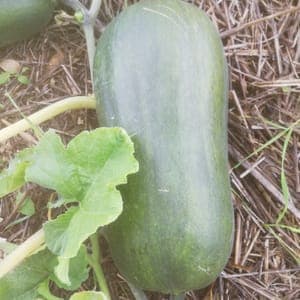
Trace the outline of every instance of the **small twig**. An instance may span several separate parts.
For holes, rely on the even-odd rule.
[[[292,79],[283,79],[268,81],[255,81],[252,83],[253,85],[261,88],[270,87],[300,87],[300,79],[294,78],[290,78]]]
[[[237,283],[242,286],[244,286],[248,288],[257,294],[258,294],[260,294],[255,296],[257,297],[256,299],[259,299],[259,296],[260,295],[263,296],[263,299],[276,300],[280,300],[283,298],[279,298],[273,291],[269,291],[267,287],[265,287],[261,284],[254,282],[254,281],[247,278],[238,278],[232,279],[234,278],[227,278],[231,281],[233,281]],[[247,298],[246,296],[246,299],[255,299],[251,297]]]
[[[11,213],[6,217],[4,221],[0,223],[0,228],[5,228],[7,225],[22,206],[27,198],[28,192],[26,189],[25,191],[18,202],[15,205]]]
[[[263,157],[261,158],[254,163],[252,164],[251,168],[247,169],[239,176],[241,179],[245,177],[250,173],[251,173],[253,169],[259,166],[259,164],[261,164],[265,159],[265,157]]]
[[[243,167],[247,169],[251,169],[251,174],[278,200],[282,205],[286,205],[286,202],[283,196],[273,184],[269,181],[256,169],[252,169],[252,164],[244,160],[243,161],[243,156],[235,149],[229,147],[229,153],[238,160]],[[292,201],[289,201],[287,205],[288,210],[296,217],[300,220],[300,210],[296,207]]]
[[[273,39],[275,51],[277,64],[278,70],[278,75],[280,76],[282,73],[282,69],[283,69],[282,65],[282,61],[280,53],[281,52],[280,47],[279,36],[280,34],[277,29],[277,25],[274,21],[274,18],[272,21],[272,28],[273,32],[274,40]]]
[[[298,266],[300,265],[300,256],[298,251],[292,248],[289,242],[283,240],[283,236],[282,235],[283,231],[278,231],[278,233],[275,232],[272,227],[276,227],[277,225],[270,224],[265,224],[265,227],[273,237],[277,238],[276,239],[280,244],[293,258]],[[277,227],[277,229],[279,228],[281,227]],[[299,247],[295,248],[298,249]]]
[[[267,272],[269,268],[269,256],[270,258],[269,251],[269,238],[266,238],[264,245],[264,251],[265,249],[264,254],[265,254],[264,257],[264,266],[265,272]],[[267,285],[269,278],[269,273],[265,273],[264,276],[264,281]]]
[[[32,124],[37,125],[54,117],[68,110],[75,109],[95,109],[96,105],[94,98],[91,96],[79,96],[75,97],[70,97],[55,103],[46,107],[27,117],[27,120],[23,119],[7,127],[0,130],[0,143],[5,141],[10,138],[17,135],[26,130],[31,128]]]
[[[234,264],[237,265],[240,263],[241,251],[241,244],[242,246],[241,239],[241,218],[240,214],[237,214],[236,217],[236,232],[235,245],[234,250],[235,248],[234,255]]]
[[[246,262],[258,238],[260,233],[261,233],[259,229],[258,229],[248,249],[247,248],[247,252],[244,254],[242,259],[240,263],[241,266],[245,265]]]
[[[297,268],[289,269],[277,270],[273,270],[258,272],[253,272],[237,274],[229,274],[221,273],[221,277],[227,279],[231,278],[248,277],[260,275],[267,274],[276,274],[294,272],[298,272],[300,271],[300,267],[295,267]]]
[[[236,27],[228,30],[220,34],[222,38],[225,38],[234,34],[248,27],[262,22],[268,20],[275,18],[279,16],[296,12],[300,10],[300,6],[296,6],[295,8],[294,6],[292,7],[282,11],[280,11],[271,15],[254,20]]]

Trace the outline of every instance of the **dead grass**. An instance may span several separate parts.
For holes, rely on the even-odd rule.
[[[236,229],[232,256],[226,268],[217,281],[204,291],[189,292],[186,299],[300,299],[300,241],[299,237],[300,207],[300,177],[299,172],[300,162],[300,124],[293,129],[287,148],[284,164],[284,170],[290,194],[288,209],[280,222],[276,222],[286,203],[281,187],[283,148],[287,132],[283,130],[300,119],[300,1],[285,0],[281,1],[272,0],[254,1],[196,0],[191,2],[205,10],[209,15],[220,31],[229,65],[230,79],[229,108],[229,145],[230,171],[235,212]],[[13,47],[0,50],[0,59],[11,58],[30,68],[31,85],[25,86],[13,80],[8,84],[0,87],[0,101],[4,108],[0,113],[0,123],[2,127],[19,119],[19,114],[3,96],[5,91],[9,91],[26,115],[50,103],[69,95],[84,95],[91,92],[91,88],[84,40],[82,34],[76,25],[67,22],[62,26],[51,24],[39,37]],[[26,188],[35,201],[38,212],[35,216],[15,226],[5,229],[4,225],[20,217],[10,196],[0,203],[0,213],[3,219],[0,235],[14,242],[20,242],[37,230],[46,217],[43,206],[50,195],[29,185]],[[67,113],[44,124],[44,128],[52,127],[58,129],[66,140],[85,129],[95,127],[97,123],[94,113],[84,111]],[[109,254],[106,251],[104,265],[115,299],[132,299],[128,287],[112,264]],[[1,157],[4,163],[19,149],[29,146],[35,139],[30,132],[25,135],[15,138],[0,146]],[[103,8],[100,13],[97,27],[98,35],[102,32],[106,24],[125,5],[123,0],[103,0]],[[168,299],[165,295],[149,294],[149,299]],[[91,286],[92,280],[85,284]],[[245,160],[251,153],[255,154]]]

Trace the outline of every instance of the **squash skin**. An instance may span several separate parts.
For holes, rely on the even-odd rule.
[[[132,136],[141,170],[136,174],[129,176],[127,185],[120,188],[124,201],[124,211],[118,219],[106,228],[106,234],[115,264],[126,279],[136,286],[146,290],[175,294],[190,290],[203,288],[213,282],[223,269],[231,252],[233,236],[233,208],[231,200],[227,156],[227,67],[220,38],[208,17],[196,7],[178,0],[145,0],[131,6],[121,13],[107,28],[98,42],[94,68],[94,81],[98,120],[101,126],[122,126]]]
[[[39,32],[47,25],[51,18],[57,1],[51,0],[0,0],[0,47],[6,46],[19,41],[24,40],[30,37]]]

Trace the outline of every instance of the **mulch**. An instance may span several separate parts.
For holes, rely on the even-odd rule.
[[[187,293],[186,299],[300,299],[300,147],[300,1],[283,0],[245,1],[210,0],[198,1],[190,1],[206,11],[220,32],[229,66],[229,156],[232,193],[235,210],[235,236],[232,255],[225,269],[217,280],[205,290]],[[41,34],[30,40],[0,50],[0,61],[8,58],[18,61],[22,67],[27,67],[30,84],[25,85],[12,78],[6,85],[0,85],[0,124],[2,128],[20,119],[20,114],[3,94],[8,91],[23,113],[27,115],[68,96],[86,95],[92,92],[84,37],[79,27],[68,18],[62,17],[59,23],[53,21]],[[44,208],[50,194],[35,186],[29,185],[24,190],[34,201],[37,213],[33,217],[12,226],[6,226],[20,217],[12,194],[0,202],[0,236],[16,243],[22,242],[37,230],[48,217]],[[66,142],[83,130],[95,128],[97,124],[95,112],[83,110],[65,113],[42,125],[42,129],[55,128]],[[102,241],[105,256],[103,264],[115,299],[134,299],[126,283],[113,265],[104,241]],[[13,138],[0,146],[1,164],[3,168],[18,150],[33,145],[36,141],[33,133],[27,130],[26,134]],[[95,32],[99,36],[107,24],[123,7],[124,0],[103,0]],[[149,300],[168,299],[167,295],[149,294]],[[93,288],[92,274],[82,288]],[[62,291],[56,290],[57,295],[65,296]]]

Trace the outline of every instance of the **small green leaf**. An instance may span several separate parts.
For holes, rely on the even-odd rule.
[[[32,163],[26,171],[26,179],[46,187],[54,189],[68,202],[78,202],[78,206],[73,207],[59,217],[44,224],[45,240],[48,248],[54,253],[65,258],[70,258],[76,256],[81,244],[100,227],[113,222],[120,214],[122,210],[122,201],[120,193],[115,186],[127,183],[127,175],[138,171],[138,164],[133,155],[134,151],[133,144],[123,129],[119,128],[99,128],[90,132],[82,132],[72,140],[66,149],[58,137],[52,132],[46,133],[35,150]]]
[[[45,281],[52,280],[60,287],[71,290],[79,288],[82,282],[86,280],[88,276],[86,249],[82,246],[77,256],[71,259],[69,263],[69,270],[70,286],[62,285],[54,274],[54,270],[58,263],[57,256],[53,255],[48,249],[42,250],[24,260],[23,262],[10,272],[0,279],[0,299],[19,300],[30,300],[35,299],[38,293],[47,299],[57,299],[55,298],[47,298],[45,297],[47,289]]]
[[[0,84],[4,84],[8,82],[10,78],[11,74],[8,72],[4,72],[0,73]]]
[[[70,300],[108,300],[108,299],[105,294],[101,292],[89,291],[83,291],[85,292],[80,292],[76,293],[71,296]]]
[[[88,274],[89,270],[87,266],[88,266],[88,261],[86,251],[86,247],[82,246],[76,257],[69,259],[65,259],[58,256],[58,264],[55,268],[54,273],[51,278],[60,288],[64,288],[66,290],[74,290],[78,289],[81,285],[83,281],[84,281],[88,278]]]
[[[300,234],[300,227],[295,227],[282,224],[265,224],[266,226],[273,227],[279,227],[290,231],[294,233]]]
[[[16,190],[22,186],[25,182],[25,172],[30,162],[30,156],[32,152],[33,151],[29,148],[18,153],[15,158],[11,161],[10,162],[9,167],[1,172],[0,177],[0,197],[2,197]]]
[[[105,190],[105,183],[99,181],[91,187],[89,194],[80,207],[74,207],[70,209],[65,213],[61,215],[56,219],[48,222],[44,224],[45,240],[48,247],[53,253],[67,258],[75,256],[81,243],[83,242],[101,226],[107,225],[115,220],[119,216],[122,211],[122,200],[119,191],[113,189],[106,185],[107,190]]]
[[[37,292],[37,288],[39,284],[49,277],[54,267],[57,263],[57,258],[48,250],[43,250],[27,258],[22,264],[18,266],[10,272],[5,276],[0,279],[0,299],[21,300],[30,300],[35,299]]]
[[[82,188],[81,183],[76,173],[76,169],[70,160],[66,152],[65,147],[60,138],[52,129],[44,134],[40,140],[38,145],[35,146],[32,158],[32,163],[26,171],[26,181],[36,183],[44,187],[55,190],[63,197],[66,204],[68,201],[75,201],[75,200],[81,192]]]
[[[290,200],[290,194],[289,189],[286,178],[285,172],[284,161],[285,163],[286,154],[289,142],[291,138],[294,127],[291,127],[287,133],[286,137],[285,138],[283,147],[282,151],[281,166],[281,178],[280,176],[281,186],[282,190],[284,199],[284,207],[281,212],[280,212],[276,221],[276,224],[280,223],[283,218],[285,215],[288,209],[288,204]]]
[[[38,294],[42,296],[44,300],[63,300],[65,299],[54,296],[50,291],[49,288],[49,281],[48,279],[46,280],[40,284],[39,285],[37,289]]]
[[[25,75],[20,74],[16,76],[17,79],[21,84],[28,85],[30,82],[29,78]]]
[[[111,223],[118,217],[122,210],[122,198],[117,186],[127,182],[127,175],[136,172],[138,168],[138,163],[134,157],[134,147],[129,137],[122,128],[99,128],[90,132],[83,132],[76,137],[65,147],[58,135],[51,131],[43,135],[38,145],[32,148],[21,151],[0,176],[0,195],[4,195],[17,189],[26,182],[33,182],[47,188],[56,190],[59,195],[60,203],[74,203],[66,212],[55,219],[48,222],[44,225],[45,241],[52,254],[48,249],[40,252],[28,258],[20,265],[0,280],[0,299],[35,299],[38,285],[50,277],[60,286],[66,289],[78,288],[83,280],[88,276],[86,252],[82,253],[82,243],[101,226]],[[53,253],[60,255],[59,264],[57,258]],[[55,265],[57,276],[53,275]],[[28,277],[23,274],[30,274]]]
[[[82,12],[80,11],[76,11],[74,15],[75,20],[80,24],[82,24],[84,20],[84,16]]]
[[[31,198],[27,197],[25,200],[25,201],[20,210],[20,214],[21,213],[26,216],[31,216],[35,214],[35,209],[34,204]]]
[[[16,248],[16,245],[12,243],[6,241],[6,239],[0,238],[0,254],[2,251],[2,256],[4,253],[4,257],[11,252]],[[0,255],[0,259],[1,261],[1,257]]]
[[[35,211],[35,207],[33,202],[31,198],[28,197],[27,196],[19,209],[19,212],[26,216],[30,216],[34,215]],[[16,198],[17,205],[18,204],[20,200],[21,201],[23,197],[23,193],[19,193]]]
[[[70,259],[68,258],[58,257],[58,264],[55,269],[55,274],[59,281],[67,286],[71,286],[71,282],[69,276],[69,265]]]
[[[32,299],[37,300],[38,300],[40,299],[36,297],[38,297],[38,293],[36,289],[31,289],[33,290],[30,290],[26,292],[21,295],[11,298],[8,299],[11,300],[34,300]]]

